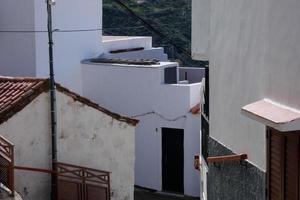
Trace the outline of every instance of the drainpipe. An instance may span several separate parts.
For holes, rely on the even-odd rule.
[[[57,159],[57,130],[56,109],[56,98],[55,89],[56,89],[54,76],[53,59],[53,39],[52,18],[52,5],[56,4],[55,3],[54,0],[46,0],[47,6],[47,23],[48,33],[49,55],[49,60],[50,82],[50,95],[51,117],[51,130],[52,146],[52,169],[53,171],[57,171],[57,165],[56,167]],[[57,198],[57,178],[56,174],[52,174],[51,177],[51,198],[52,200],[56,200]]]

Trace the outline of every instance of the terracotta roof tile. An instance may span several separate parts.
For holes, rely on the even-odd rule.
[[[49,79],[36,78],[26,77],[0,77],[0,124],[6,121],[15,114],[21,110],[27,105],[34,99],[42,93],[49,91]],[[102,112],[120,121],[125,122],[129,124],[136,125],[138,122],[138,120],[123,116],[112,112],[102,107],[86,98],[79,95],[56,83],[57,90],[69,96],[75,100],[81,102]]]
[[[191,113],[195,115],[200,114],[201,113],[201,109],[200,104],[195,105],[192,109],[191,107],[190,111]]]

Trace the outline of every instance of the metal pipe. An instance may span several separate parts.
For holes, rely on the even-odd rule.
[[[57,129],[56,108],[56,97],[55,90],[56,86],[55,85],[54,73],[53,48],[53,39],[52,18],[52,0],[47,0],[47,23],[48,33],[49,55],[49,67],[50,75],[49,73],[50,79],[50,98],[51,120],[51,136],[52,142],[51,140],[52,152],[52,169],[53,171],[57,171],[57,164],[56,166],[57,160]],[[56,200],[57,198],[57,177],[54,173],[51,176],[51,198],[52,200]]]

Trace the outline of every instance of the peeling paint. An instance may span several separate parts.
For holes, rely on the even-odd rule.
[[[69,97],[59,92],[57,93],[58,129],[58,155],[59,161],[77,165],[85,166],[111,172],[111,185],[113,193],[112,200],[117,200],[124,199],[133,200],[134,196],[134,176],[135,144],[134,140],[135,134],[135,126],[129,126],[124,122],[115,123],[113,118],[91,107],[81,104],[76,103]],[[15,161],[17,165],[41,168],[51,168],[51,138],[50,133],[49,98],[48,93],[43,93],[32,103],[31,103],[7,122],[0,125],[0,133],[15,144]],[[16,190],[27,195],[25,200],[49,200],[50,186],[50,176],[42,174],[22,172],[17,172],[16,177]],[[34,124],[29,127],[28,124]]]

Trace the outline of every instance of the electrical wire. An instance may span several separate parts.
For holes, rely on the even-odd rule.
[[[136,118],[145,116],[150,115],[156,115],[165,120],[166,121],[168,121],[173,122],[178,120],[182,118],[185,119],[188,117],[185,115],[179,116],[175,118],[173,118],[171,119],[166,117],[161,114],[158,113],[154,111],[150,111],[152,112],[147,112],[142,114],[131,116],[132,118]]]
[[[112,0],[116,3],[128,13],[134,18],[141,22],[142,22],[147,29],[154,33],[162,39],[169,43],[181,52],[190,58],[191,58],[191,52],[188,50],[176,44],[175,43],[175,42],[166,35],[147,22],[147,21],[136,13],[124,3],[120,0]],[[198,61],[205,65],[208,63],[205,61]]]
[[[107,27],[101,28],[83,29],[55,29],[52,31],[53,33],[58,32],[89,32],[98,31],[105,30],[103,31],[110,30],[121,30],[125,28],[136,29],[146,28],[143,26],[133,26],[131,27]],[[48,33],[48,31],[46,30],[0,30],[0,33]]]
[[[94,28],[92,29],[64,29],[66,30],[62,29],[55,29],[51,32],[53,33],[58,32],[90,32],[102,30],[102,28]],[[48,33],[48,31],[46,30],[33,30],[35,31],[31,30],[30,31],[24,30],[0,30],[0,33]]]

